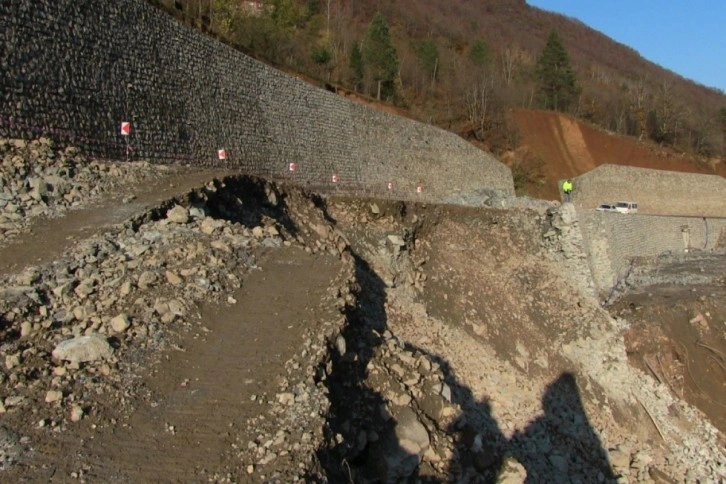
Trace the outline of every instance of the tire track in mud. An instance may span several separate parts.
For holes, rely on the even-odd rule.
[[[192,482],[215,480],[240,473],[241,463],[232,456],[232,444],[242,435],[255,436],[255,429],[241,428],[247,418],[261,413],[267,408],[251,400],[253,395],[274,394],[278,376],[284,374],[284,364],[296,351],[304,330],[317,322],[320,304],[339,269],[339,262],[332,256],[312,256],[298,249],[282,248],[267,254],[260,265],[264,270],[250,273],[235,296],[237,303],[231,306],[223,304],[202,308],[202,325],[210,330],[202,339],[189,334],[181,351],[171,353],[148,383],[155,397],[151,404],[137,410],[123,426],[119,425],[114,433],[89,442],[83,452],[89,459],[86,477],[99,482]]]

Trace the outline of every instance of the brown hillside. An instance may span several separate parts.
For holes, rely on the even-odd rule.
[[[651,143],[639,141],[635,138],[612,134],[577,120],[573,117],[554,112],[519,109],[511,111],[511,119],[519,134],[520,145],[518,158],[525,160],[526,169],[534,172],[535,179],[525,185],[524,190],[530,196],[548,199],[559,199],[557,181],[565,178],[578,176],[602,164],[614,164],[683,172],[726,175],[726,166],[718,161],[706,164],[689,155],[660,147]]]
[[[412,3],[393,0],[366,0],[259,2],[180,0],[148,0],[185,22],[264,62],[316,84],[364,102],[378,97],[377,84],[364,65],[359,79],[349,63],[355,45],[361,46],[376,12],[385,15],[398,65],[395,95],[383,93],[383,100],[397,107],[379,107],[388,111],[404,110],[410,117],[476,138],[490,152],[517,148],[502,127],[509,110],[542,107],[536,73],[537,62],[551,30],[557,31],[569,56],[581,93],[568,112],[610,131],[632,136],[643,136],[687,153],[724,158],[726,150],[722,111],[726,106],[725,92],[694,83],[643,58],[639,53],[572,18],[529,6],[525,0],[418,0]],[[270,7],[252,11],[239,5],[266,5]]]

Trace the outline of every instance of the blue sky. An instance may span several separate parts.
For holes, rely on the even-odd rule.
[[[726,0],[526,0],[529,5],[575,18],[592,28],[621,43],[634,49],[644,58],[689,79],[709,87],[713,87],[726,92]]]

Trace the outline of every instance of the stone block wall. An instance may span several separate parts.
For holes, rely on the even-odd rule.
[[[43,135],[82,147],[90,154],[102,157],[202,164],[227,164],[247,173],[286,180],[325,191],[383,196],[407,200],[436,201],[483,190],[514,196],[511,171],[488,153],[479,150],[456,135],[431,126],[367,108],[291,77],[185,26],[141,0],[4,0],[0,7],[0,137],[26,137]],[[130,137],[120,135],[121,121],[132,122]],[[228,158],[221,163],[216,150],[225,148]],[[291,173],[289,163],[297,163],[297,170]],[[340,182],[331,182],[335,174]]]
[[[621,201],[633,201],[639,203],[639,213],[666,215],[673,215],[719,217],[726,217],[726,179],[717,175],[706,175],[612,165],[601,165],[595,169],[574,179],[572,201],[580,209],[595,209],[599,204]]]
[[[613,286],[618,279],[624,276],[633,257],[643,257],[656,256],[669,251],[681,253],[700,250],[704,251],[723,250],[722,242],[726,237],[726,218],[706,217],[658,216],[639,214],[623,214],[580,210],[578,213],[579,221],[595,286],[602,292]]]

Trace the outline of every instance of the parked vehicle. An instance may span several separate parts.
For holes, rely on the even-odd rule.
[[[638,213],[638,204],[634,202],[624,201],[620,201],[615,204],[616,211],[623,213]]]
[[[600,204],[596,209],[596,211],[607,212],[616,212],[618,211],[615,206],[614,204],[607,204],[603,203],[605,204]]]

